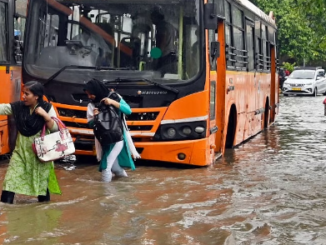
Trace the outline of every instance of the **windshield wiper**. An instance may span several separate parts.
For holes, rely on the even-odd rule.
[[[147,79],[142,78],[136,79],[131,79],[117,78],[117,79],[110,81],[104,81],[104,84],[107,85],[114,83],[119,84],[119,82],[134,82],[143,81],[156,86],[164,89],[168,91],[170,91],[176,94],[180,93],[178,92],[180,91],[176,89],[171,87],[154,81]]]
[[[45,85],[51,82],[52,81],[65,70],[68,69],[86,69],[103,70],[132,70],[129,68],[118,68],[108,67],[86,66],[68,65],[63,67],[58,71],[56,72],[51,76],[47,79],[47,81],[42,85]]]

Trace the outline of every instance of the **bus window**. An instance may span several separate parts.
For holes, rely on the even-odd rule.
[[[216,82],[214,81],[213,80],[210,84],[210,120],[214,120],[216,116],[215,117],[216,111],[215,113],[216,109]]]
[[[263,26],[264,30],[265,30],[263,35],[264,41],[264,69],[268,71],[269,71],[271,67],[270,50],[270,43],[268,39],[268,28],[267,26]]]
[[[14,20],[14,36],[19,38],[18,39],[18,40],[23,41],[25,30],[25,25],[26,19],[23,17],[16,17]]]
[[[45,34],[44,47],[50,47],[57,46],[58,38],[58,33],[57,33],[59,22],[59,16],[55,14],[51,15],[48,15],[47,18]]]
[[[246,45],[247,43],[248,60],[248,70],[250,71],[254,70],[254,29],[253,24],[247,24],[247,40]]]
[[[256,41],[255,48],[255,59],[256,65],[255,65],[257,70],[262,71],[264,68],[264,64],[263,57],[264,59],[262,44],[261,24],[261,22],[260,21],[256,21],[255,24],[255,43]]]
[[[6,28],[7,26],[6,21],[7,11],[7,7],[6,3],[2,2],[0,2],[0,63],[3,62],[7,62],[8,60],[8,56],[7,52],[8,48],[7,39],[6,32],[7,34]]]
[[[231,7],[229,2],[225,2],[225,15],[226,19],[225,28],[225,37],[226,53],[227,67],[230,68],[234,68],[235,66],[234,60],[235,62],[234,55],[232,45],[233,42],[232,39],[233,36],[231,32],[232,29],[231,24]]]
[[[217,30],[209,30],[209,48],[211,48],[210,46],[212,42],[216,42],[218,38],[217,34]],[[211,71],[216,71],[217,67],[217,59],[215,58],[211,58],[213,57],[209,56],[210,58],[210,65]],[[211,53],[209,52],[208,52],[209,54]]]
[[[26,16],[27,10],[27,1],[25,0],[15,0],[16,5],[15,6],[16,14],[20,16]]]
[[[247,65],[247,51],[245,50],[244,35],[244,30],[243,13],[237,7],[233,6],[232,7],[232,18],[233,36],[233,40],[234,40],[233,44],[236,62],[235,63],[237,69],[244,69]]]
[[[27,9],[26,11],[27,4],[25,0],[16,0],[15,3],[16,3],[16,7],[15,9],[16,11],[14,21],[14,35],[16,40],[23,41],[25,32],[26,14]]]
[[[237,7],[233,6],[231,7],[230,3],[226,1],[225,6],[225,13],[226,17],[225,32],[226,52],[227,68],[232,69],[245,70],[248,62],[247,61],[248,55],[247,57],[247,52],[245,49],[245,42],[243,12],[238,9]]]
[[[15,44],[14,51],[14,57],[15,61],[17,64],[21,64],[22,60],[22,55],[23,45],[22,45],[24,37],[25,30],[25,26],[26,18],[18,16],[17,15],[14,19],[14,37],[15,41],[14,46]]]
[[[36,71],[35,75],[47,78],[62,67],[69,65],[100,67],[106,67],[112,69],[121,69],[132,71],[137,70],[153,79],[164,81],[182,80],[186,81],[196,76],[202,66],[201,62],[202,42],[200,27],[199,8],[200,0],[192,0],[185,6],[183,0],[168,0],[159,5],[148,1],[132,1],[122,0],[118,3],[110,0],[103,4],[97,1],[83,1],[82,4],[77,0],[48,1],[40,0],[33,0],[32,11],[36,11],[37,18],[31,18],[29,43],[26,47],[28,53],[26,63],[28,71],[33,73],[34,69],[43,69],[42,75]],[[104,75],[100,71],[93,70],[89,76]],[[64,71],[58,78],[68,72]]]

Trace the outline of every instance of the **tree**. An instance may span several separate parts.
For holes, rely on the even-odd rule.
[[[297,8],[298,12],[302,15],[304,15],[308,24],[308,27],[312,30],[313,34],[310,40],[311,45],[310,46],[313,57],[313,60],[326,60],[325,50],[326,52],[326,32],[325,30],[326,20],[324,17],[326,9],[326,0],[296,0]]]
[[[326,19],[322,17],[326,9],[326,0],[253,0],[252,2],[267,13],[272,10],[276,18],[276,22],[278,27],[278,43],[282,59],[291,58],[301,64],[305,61],[311,61],[326,60],[326,32],[324,28],[326,24]]]

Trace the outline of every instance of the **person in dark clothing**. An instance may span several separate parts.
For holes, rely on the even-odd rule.
[[[285,80],[286,75],[284,69],[280,68],[279,71],[279,86],[282,90],[284,82],[286,79]]]
[[[140,156],[132,142],[128,129],[126,127],[126,123],[123,114],[130,115],[131,113],[131,108],[123,99],[120,95],[115,92],[109,96],[109,91],[103,83],[95,79],[93,79],[85,84],[84,90],[90,100],[87,109],[87,119],[90,126],[93,127],[95,118],[99,113],[98,105],[102,102],[108,106],[113,106],[119,113],[124,122],[122,125],[123,127],[123,140],[107,145],[102,145],[95,136],[95,143],[97,158],[100,163],[99,170],[102,174],[102,180],[105,182],[111,182],[112,178],[112,173],[119,177],[128,177],[127,172],[121,167],[127,167],[133,170],[136,168],[132,159],[132,155],[138,159]]]

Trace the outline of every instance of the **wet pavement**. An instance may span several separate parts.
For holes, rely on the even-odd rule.
[[[97,166],[80,164],[69,169],[64,165],[57,165],[57,173],[63,192],[61,196],[53,195],[50,204],[39,204],[35,198],[18,195],[14,205],[0,204],[0,244],[100,244],[127,245],[131,244],[154,245],[178,244],[201,245],[237,244],[241,245],[262,244],[270,245],[279,244],[326,244],[326,119],[324,115],[323,96],[317,97],[281,97],[281,111],[274,126],[258,135],[247,143],[227,152],[215,165],[207,168],[188,169],[139,166],[136,171],[129,171],[129,178],[116,179],[110,184],[101,183]],[[0,164],[0,185],[3,180],[7,164]]]

